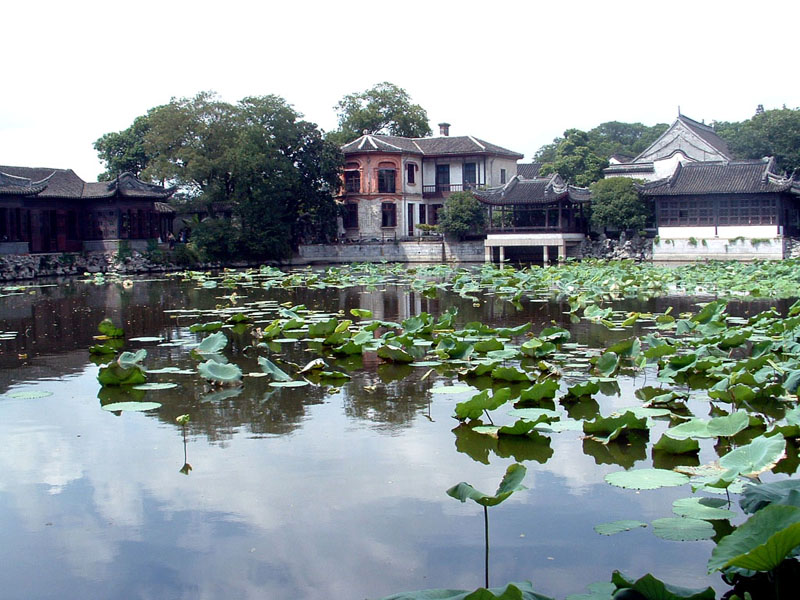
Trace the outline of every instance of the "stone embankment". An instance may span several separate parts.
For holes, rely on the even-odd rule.
[[[9,281],[33,279],[38,277],[55,276],[82,275],[86,273],[111,273],[128,274],[171,271],[184,269],[185,267],[169,263],[155,263],[139,252],[133,251],[127,256],[122,257],[115,253],[94,252],[75,254],[36,254],[4,255],[0,256],[0,281]]]
[[[636,261],[648,261],[653,259],[653,242],[652,238],[641,237],[637,234],[628,239],[623,232],[618,240],[611,239],[602,234],[597,240],[586,239],[578,246],[577,257],[582,258],[591,258],[613,260],[632,259]]]

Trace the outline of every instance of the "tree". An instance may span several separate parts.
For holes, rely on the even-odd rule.
[[[659,124],[652,126],[647,126],[640,123],[627,123],[613,121],[603,123],[585,133],[575,129],[567,130],[564,135],[539,148],[533,159],[544,164],[543,174],[557,172],[572,183],[583,186],[598,180],[602,175],[602,166],[598,171],[597,164],[607,162],[612,155],[619,154],[635,157],[644,150],[669,128],[667,124]]]
[[[337,112],[339,128],[328,134],[327,138],[341,146],[355,139],[364,133],[411,137],[423,137],[430,136],[432,132],[429,125],[426,111],[418,104],[413,104],[407,91],[389,82],[382,82],[363,92],[346,95],[334,108]]]
[[[589,138],[587,133],[576,129],[570,129],[565,132],[564,138],[558,145],[555,151],[555,157],[553,161],[542,166],[539,174],[544,175],[556,172],[566,181],[577,186],[585,187],[598,180],[602,177],[604,168],[608,166],[608,161],[596,155],[589,146]]]
[[[149,129],[148,115],[143,115],[136,118],[131,126],[122,131],[107,133],[93,143],[101,161],[105,163],[106,170],[98,176],[98,181],[110,181],[125,172],[131,172],[139,178],[151,159],[144,148],[144,138]]]
[[[238,257],[262,260],[284,258],[303,241],[330,239],[335,232],[335,194],[338,190],[342,157],[338,147],[324,139],[317,126],[306,121],[284,99],[277,96],[248,97],[235,104],[220,101],[213,93],[203,92],[192,98],[172,99],[169,104],[154,108],[146,116],[147,128],[140,141],[148,160],[141,174],[145,178],[166,180],[179,185],[187,200],[202,203],[211,220],[195,239],[201,253],[220,259]],[[215,220],[215,209],[221,206],[235,215],[232,220]]]
[[[591,222],[593,227],[598,229],[605,228],[620,230],[640,230],[652,223],[654,214],[652,203],[640,197],[636,188],[636,181],[630,178],[622,177],[612,177],[595,182],[591,187],[592,196],[591,207]]]
[[[778,167],[791,173],[800,167],[800,109],[783,108],[763,111],[763,108],[750,119],[742,122],[715,122],[715,130],[728,144],[729,148],[737,157],[755,159],[770,156],[775,157]]]
[[[474,196],[471,192],[453,192],[447,199],[443,208],[439,213],[439,228],[445,233],[462,238],[471,233],[484,233],[487,217],[485,208]]]

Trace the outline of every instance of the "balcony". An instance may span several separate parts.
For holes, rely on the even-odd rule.
[[[462,184],[442,184],[442,183],[431,185],[423,185],[423,197],[429,198],[442,197],[450,193],[473,189],[477,184],[467,182]]]

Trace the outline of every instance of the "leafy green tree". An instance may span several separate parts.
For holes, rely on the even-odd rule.
[[[545,163],[540,170],[541,176],[556,172],[566,181],[577,186],[585,187],[598,180],[602,177],[604,168],[608,166],[608,161],[596,155],[589,146],[589,137],[587,133],[576,129],[570,129],[565,132],[564,138],[557,146],[553,162]]]
[[[643,151],[668,129],[669,125],[662,123],[651,126],[647,126],[640,123],[626,123],[615,121],[603,123],[587,132],[588,136],[588,145],[595,154],[602,158],[608,159],[615,154],[620,154],[635,157]]]
[[[346,95],[335,107],[338,117],[339,129],[328,134],[327,138],[341,146],[361,136],[365,132],[372,134],[382,134],[409,137],[423,137],[430,136],[432,132],[428,122],[427,112],[418,104],[413,104],[407,91],[389,82],[382,82],[363,92]]]
[[[730,149],[737,157],[755,159],[773,155],[780,169],[792,172],[800,167],[800,108],[793,109],[783,108],[759,112],[750,119],[740,122],[715,122],[715,130],[728,144]]]
[[[98,181],[110,181],[125,172],[131,172],[139,178],[151,159],[144,148],[144,139],[149,129],[148,115],[143,115],[136,118],[131,126],[122,131],[107,133],[94,142],[94,147],[101,161],[105,163],[105,171],[99,175]]]
[[[651,201],[641,198],[638,193],[635,179],[623,177],[612,177],[598,181],[591,186],[592,197],[591,206],[591,223],[593,227],[598,229],[605,228],[620,230],[640,230],[651,224],[654,218],[654,209]]]
[[[142,137],[142,145],[148,161],[141,175],[149,179],[167,180],[180,186],[188,204],[202,205],[212,221],[194,237],[199,250],[207,257],[221,260],[227,258],[277,259],[287,256],[300,242],[330,239],[335,232],[335,195],[338,190],[342,157],[338,147],[325,139],[315,124],[305,121],[284,99],[277,96],[248,97],[235,104],[223,102],[210,92],[201,92],[193,98],[173,99],[169,104],[154,108],[147,115],[147,129]],[[234,214],[234,219],[217,221],[214,214],[219,206]]]
[[[439,213],[439,227],[441,231],[452,236],[462,238],[471,233],[479,234],[485,231],[487,216],[485,208],[474,196],[471,192],[453,192],[447,199],[443,208]]]

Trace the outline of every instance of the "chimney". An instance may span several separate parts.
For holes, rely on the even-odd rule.
[[[443,122],[438,124],[438,125],[440,129],[440,135],[443,136],[449,136],[449,130],[450,124],[446,122]]]

